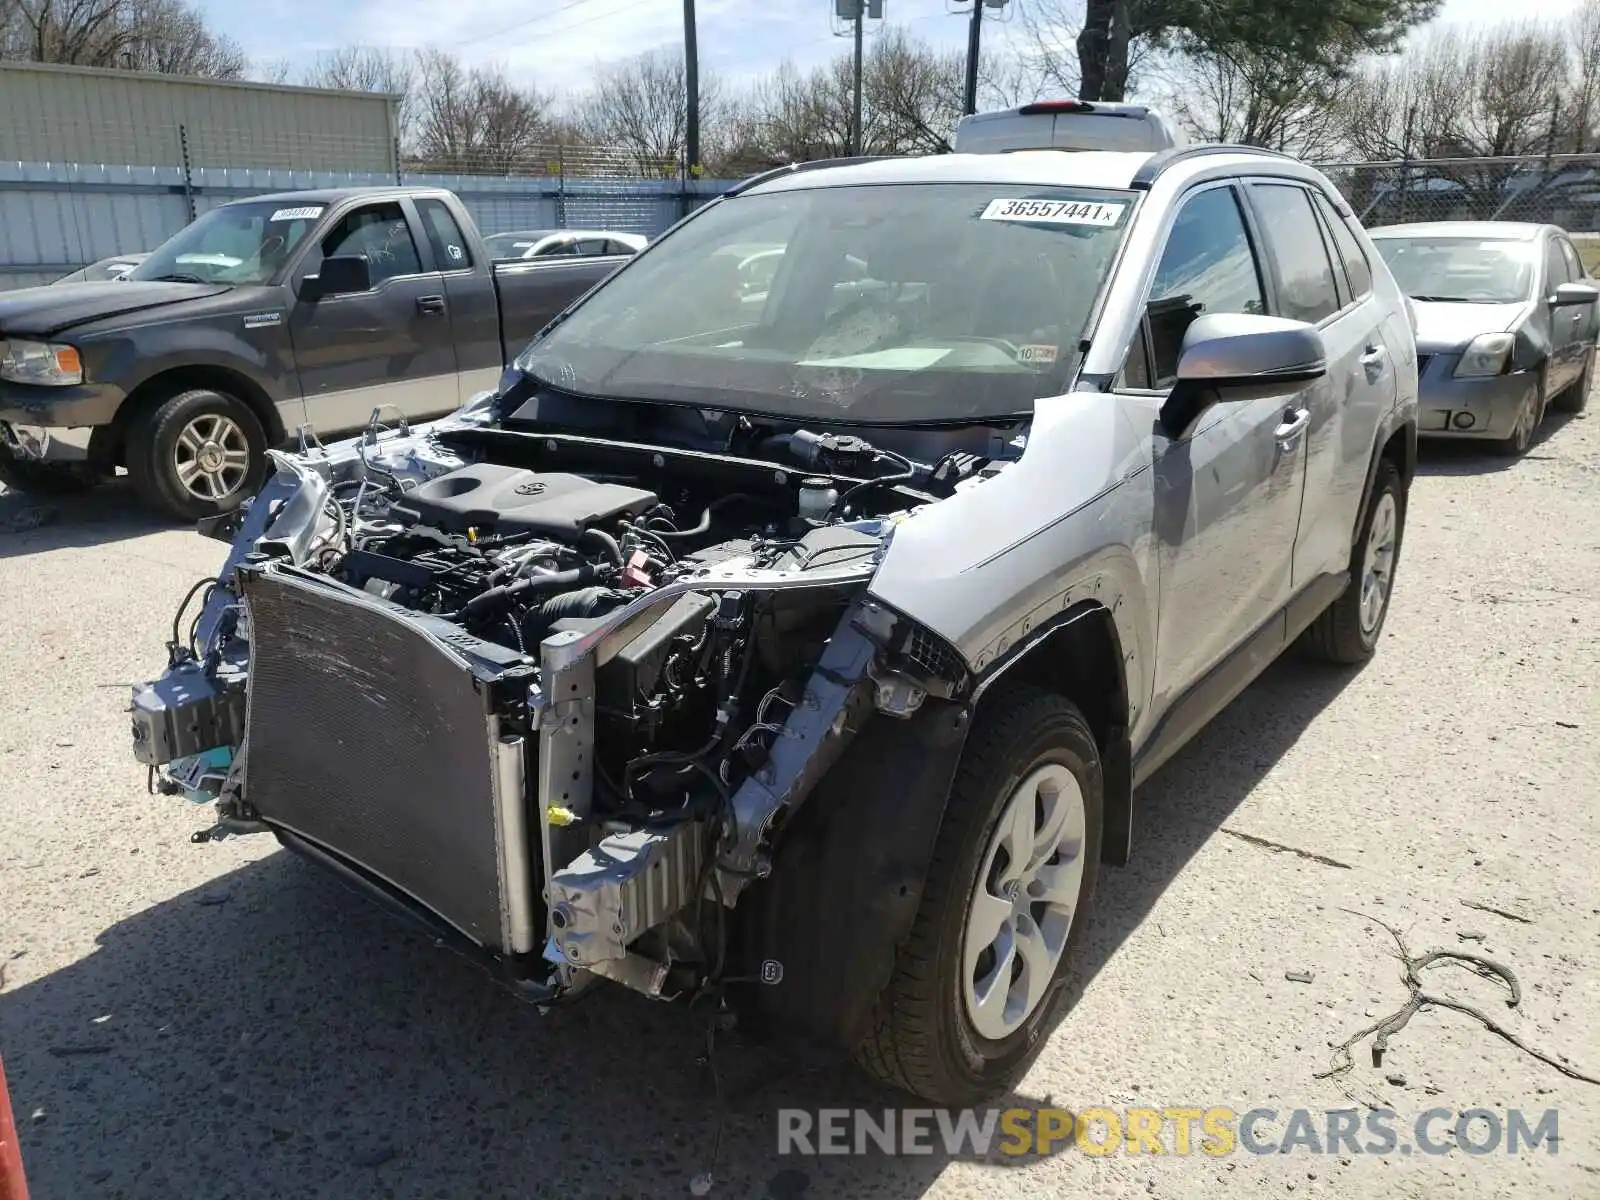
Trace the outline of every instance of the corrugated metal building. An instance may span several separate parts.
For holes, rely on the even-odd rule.
[[[4,61],[0,66],[0,161],[159,167],[219,167],[369,172],[394,175],[397,97],[265,84],[224,82],[143,73]]]

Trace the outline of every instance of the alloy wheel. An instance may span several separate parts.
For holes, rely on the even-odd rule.
[[[1361,588],[1360,618],[1363,633],[1369,635],[1376,631],[1384,613],[1391,586],[1398,530],[1398,509],[1393,493],[1385,490],[1379,497],[1373,515],[1364,555]]]
[[[204,501],[220,501],[242,486],[250,467],[249,441],[242,426],[226,415],[212,413],[196,416],[184,428],[174,444],[173,463],[177,478],[189,495]]]
[[[1016,1032],[1040,1005],[1065,950],[1079,898],[1085,867],[1086,807],[1076,776],[1063,764],[1047,763],[1025,778],[1006,801],[988,847],[968,911],[963,944],[963,991],[967,1015],[978,1035],[996,1042]]]

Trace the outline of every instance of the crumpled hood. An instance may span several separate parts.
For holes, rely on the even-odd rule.
[[[226,286],[172,282],[112,281],[85,283],[67,287],[40,286],[0,294],[0,335],[52,335],[89,322],[215,296],[229,290]]]
[[[1411,300],[1416,317],[1416,343],[1420,353],[1435,353],[1460,349],[1480,334],[1510,331],[1529,308],[1526,302],[1502,304],[1428,302]]]

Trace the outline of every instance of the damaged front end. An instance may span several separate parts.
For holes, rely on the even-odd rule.
[[[133,690],[133,745],[158,790],[216,804],[218,820],[196,840],[263,830],[427,924],[505,975],[528,997],[549,1003],[604,977],[658,998],[696,998],[737,979],[779,985],[785,972],[770,918],[787,829],[826,778],[860,778],[836,767],[865,728],[925,726],[933,710],[957,729],[967,669],[952,649],[870,597],[868,587],[898,522],[920,497],[891,485],[859,512],[838,512],[837,496],[861,479],[801,473],[769,461],[500,429],[471,410],[433,426],[274,457],[275,476],[231,525],[232,550],[185,638],[177,619],[165,673]],[[917,851],[883,885],[915,900]],[[944,733],[945,765],[919,762],[937,793],[960,742]],[[939,803],[929,817],[883,816],[892,825],[937,827]]]

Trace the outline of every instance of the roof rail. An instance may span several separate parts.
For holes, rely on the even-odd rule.
[[[890,155],[862,155],[802,161],[784,165],[759,173],[744,180],[722,194],[726,197],[732,197],[784,175],[824,168],[846,166],[882,160],[895,157]]]
[[[1169,148],[1158,152],[1138,168],[1130,184],[1133,189],[1147,190],[1164,170],[1178,162],[1192,158],[1221,153],[1248,153],[1299,162],[1294,156],[1260,147],[1240,144],[1218,143],[1203,144]]]

